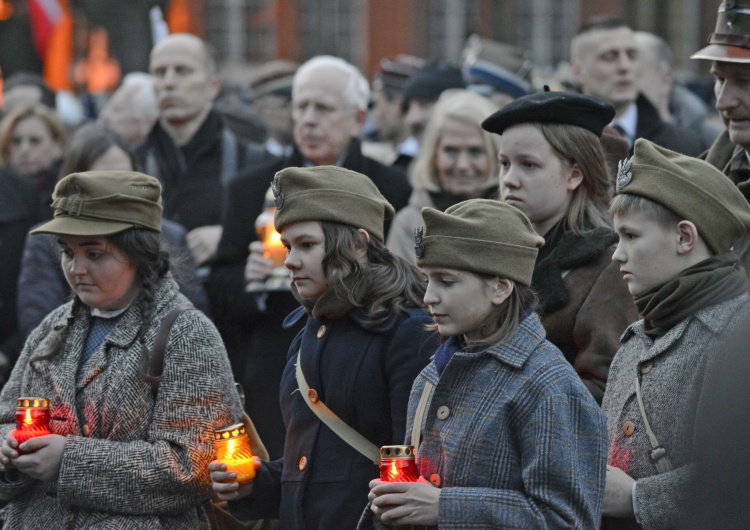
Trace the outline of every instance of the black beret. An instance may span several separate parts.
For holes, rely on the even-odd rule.
[[[522,97],[513,101],[484,120],[481,125],[484,130],[501,135],[510,126],[526,123],[556,123],[572,125],[582,127],[601,137],[603,128],[611,122],[615,115],[615,110],[613,104],[601,99],[576,93],[551,91],[546,91]]]

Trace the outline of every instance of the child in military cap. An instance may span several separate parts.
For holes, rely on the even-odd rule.
[[[558,349],[545,339],[545,332],[534,309],[536,297],[530,287],[537,252],[544,242],[521,211],[498,201],[470,199],[442,211],[423,208],[424,231],[416,237],[417,261],[427,284],[424,300],[444,341],[431,362],[416,379],[410,396],[406,443],[416,446],[420,480],[415,483],[371,482],[371,508],[364,515],[359,528],[412,524],[446,528],[595,528],[599,526],[605,475],[605,418],[591,395]]]
[[[731,246],[750,230],[750,206],[731,181],[708,163],[663,149],[642,138],[635,143],[634,156],[621,164],[617,180],[617,194],[609,208],[620,240],[613,257],[643,318],[629,327],[622,338],[622,345],[612,363],[603,405],[608,424],[608,463],[603,528],[676,528],[685,510],[685,486],[692,476],[691,457],[695,410],[701,404],[703,379],[732,343],[736,331],[746,327],[750,317],[750,299],[746,277]]]
[[[215,490],[241,520],[279,516],[281,528],[354,528],[367,502],[368,484],[379,472],[371,459],[378,460],[380,446],[402,442],[405,432],[407,402],[412,382],[437,347],[437,337],[427,329],[430,319],[422,307],[424,286],[417,268],[387,251],[384,245],[384,219],[393,217],[394,209],[367,176],[338,167],[322,166],[308,168],[288,168],[278,172],[272,185],[276,209],[274,224],[287,251],[285,265],[291,275],[293,293],[302,306],[286,317],[286,327],[304,320],[305,326],[292,343],[281,381],[281,407],[287,430],[283,458],[261,465],[254,481],[240,485],[222,462],[212,462],[209,466]],[[349,439],[330,429],[311,409],[319,410],[325,404],[337,417],[337,424],[347,424],[364,440],[365,454],[351,445]]]

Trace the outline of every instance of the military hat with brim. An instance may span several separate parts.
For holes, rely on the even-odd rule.
[[[54,210],[54,216],[52,220],[31,231],[31,234],[47,233],[65,235],[88,236],[107,236],[122,232],[131,228],[142,228],[161,232],[162,207],[161,202],[161,187],[157,179],[141,173],[129,171],[95,171],[69,174],[58,182],[53,193],[51,206]]]
[[[719,7],[716,25],[713,33],[709,36],[708,45],[691,56],[692,59],[702,59],[716,61],[740,63],[750,63],[750,0],[725,0]]]
[[[612,104],[602,99],[575,93],[551,91],[545,86],[545,91],[516,99],[484,120],[481,125],[484,130],[497,134],[501,134],[508,128],[515,125],[526,123],[555,123],[571,125],[582,127],[601,137],[603,128],[611,122],[615,115],[615,110]]]

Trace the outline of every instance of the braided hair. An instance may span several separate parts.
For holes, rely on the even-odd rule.
[[[141,281],[141,288],[136,301],[142,316],[141,326],[138,335],[141,347],[141,358],[139,372],[139,377],[153,387],[158,385],[159,378],[148,374],[150,363],[150,353],[145,344],[145,335],[151,324],[155,307],[155,293],[158,283],[170,269],[170,259],[169,252],[159,233],[151,230],[136,227],[107,237],[108,243],[122,252],[130,259],[136,268],[136,281]],[[72,325],[84,306],[83,302],[75,295],[72,308],[65,324],[61,326],[56,326],[44,352],[32,358],[29,362],[33,369],[36,362],[54,357],[61,349]]]

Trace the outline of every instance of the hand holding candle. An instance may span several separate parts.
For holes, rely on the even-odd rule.
[[[264,248],[264,257],[273,263],[274,268],[283,268],[287,253],[286,249],[281,241],[281,237],[274,227],[274,215],[275,209],[271,208],[263,212],[256,220],[256,231],[260,240],[263,244]]]

